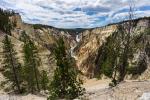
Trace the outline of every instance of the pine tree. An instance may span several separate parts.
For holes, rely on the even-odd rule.
[[[133,40],[136,35],[134,25],[135,25],[135,21],[133,20],[134,18],[134,2],[131,0],[129,2],[129,13],[128,17],[129,21],[120,26],[119,29],[121,32],[120,32],[122,35],[122,43],[124,47],[123,50],[121,57],[122,61],[120,64],[119,71],[119,79],[118,81],[120,82],[124,80],[126,73],[127,75],[127,70],[129,63],[128,61],[130,58],[131,51],[133,50],[132,43]]]
[[[110,39],[110,40],[106,46],[105,51],[104,49],[105,54],[101,54],[104,55],[103,59],[100,61],[100,60],[98,61],[103,62],[102,63],[101,68],[102,66],[101,72],[108,76],[108,72],[109,72],[109,76],[113,79],[112,80],[114,86],[118,83],[125,80],[124,79],[125,77],[128,72],[129,66],[131,59],[133,59],[133,51],[135,52],[136,49],[138,49],[138,47],[135,47],[135,45],[134,41],[137,37],[137,36],[134,25],[135,26],[136,25],[134,20],[134,8],[132,0],[129,0],[129,13],[128,18],[129,20],[124,22],[120,24],[118,24],[117,29],[118,29],[117,31],[113,33],[113,35],[109,37]],[[106,72],[107,74],[107,75],[105,74]]]
[[[2,72],[4,76],[5,76],[7,80],[5,81],[13,83],[12,84],[11,86],[15,89],[16,89],[18,93],[19,93],[23,92],[21,91],[22,75],[22,69],[21,65],[18,61],[17,56],[16,58],[17,53],[14,49],[14,45],[12,44],[10,39],[9,39],[7,35],[6,35],[3,41],[3,58],[4,56],[3,64],[4,66],[3,67],[4,71]]]
[[[47,90],[48,88],[49,83],[49,79],[46,71],[44,70],[42,70],[41,79],[41,89],[43,90]]]
[[[38,55],[38,51],[35,45],[25,33],[24,33],[23,37],[24,45],[23,49],[24,55],[24,63],[25,61],[24,68],[24,77],[27,83],[28,88],[29,92],[35,93],[33,92],[37,91],[40,91],[39,80],[40,75],[38,67],[40,66],[40,59]]]
[[[71,57],[67,53],[63,39],[64,38],[60,38],[57,42],[55,50],[55,55],[57,62],[57,66],[58,66],[55,71],[54,74],[53,79],[50,85],[49,92],[50,90],[50,95],[48,99],[50,100],[61,99],[65,99],[63,98],[69,99],[73,99],[79,96],[80,95],[82,95],[84,91],[84,88],[81,87],[82,81],[76,76],[78,76],[78,72],[76,68],[75,67],[74,65],[73,67],[73,61]]]
[[[113,86],[117,85],[118,76],[117,75],[121,60],[121,56],[123,51],[122,45],[121,41],[122,43],[122,34],[119,32],[118,31],[114,32],[111,36],[108,37],[106,41],[108,41],[101,46],[99,50],[100,57],[99,57],[97,62],[99,62],[100,70],[100,74],[103,74],[108,77],[112,79],[112,83],[109,85]]]
[[[10,35],[11,35],[11,31],[13,28],[15,23],[16,22],[12,23],[9,18],[10,16],[16,14],[12,11],[6,10],[4,10],[0,8],[0,29],[4,32]]]

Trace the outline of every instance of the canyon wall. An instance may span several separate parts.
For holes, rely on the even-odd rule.
[[[42,63],[40,68],[48,71],[52,74],[56,66],[56,62],[52,50],[53,52],[54,45],[59,37],[63,37],[65,42],[65,44],[68,50],[74,58],[75,58],[77,67],[86,77],[91,78],[95,77],[95,72],[100,71],[96,68],[101,66],[97,63],[101,61],[99,61],[99,50],[103,44],[107,42],[107,38],[113,34],[114,32],[118,30],[117,28],[118,24],[114,24],[105,26],[104,27],[89,29],[79,29],[83,31],[79,31],[78,29],[71,30],[67,29],[60,29],[49,26],[35,24],[37,25],[28,24],[23,22],[20,15],[16,14],[16,15],[10,17],[11,21],[16,23],[15,28],[11,31],[12,35],[9,37],[12,39],[12,43],[15,44],[15,47],[18,53],[18,57],[20,58],[20,62],[23,63],[22,58],[23,54],[22,53],[22,49],[23,43],[20,39],[21,35],[25,32],[34,42],[37,45],[39,52],[40,57],[42,61],[41,60]],[[140,34],[142,32],[146,29],[150,28],[150,17],[146,18],[136,19],[136,32]],[[2,42],[4,35],[4,33],[0,31],[0,46],[2,47]],[[1,57],[0,56],[0,64],[3,58]],[[145,71],[145,73],[149,74],[149,71]],[[2,56],[2,48],[0,50]],[[149,41],[149,35],[148,37],[147,35],[148,39]],[[141,76],[142,78],[145,74]],[[147,68],[150,69],[149,67]],[[149,66],[149,62],[148,65]]]
[[[82,71],[84,75],[88,77],[88,78],[92,78],[95,77],[95,73],[99,72],[101,66],[99,64],[100,60],[99,56],[102,54],[99,54],[99,50],[100,50],[102,45],[107,42],[106,39],[110,36],[116,31],[118,31],[117,26],[120,24],[120,25],[127,22],[122,22],[122,23],[114,24],[99,28],[95,28],[93,29],[87,30],[80,34],[78,38],[81,40],[78,43],[78,44],[74,50],[76,62],[77,62],[78,69]],[[135,33],[138,35],[142,33],[146,30],[150,28],[150,19],[149,17],[147,18],[143,18],[135,20],[136,23],[134,27]],[[150,75],[150,72],[148,71],[144,71],[146,72],[141,75],[143,75],[142,78],[150,78],[150,77],[146,75]],[[144,42],[144,44],[141,43],[141,45],[145,45],[150,43],[150,36],[148,35],[146,35],[147,39],[146,38],[147,42]],[[138,56],[138,60],[140,57],[140,53],[144,51],[140,50],[137,53],[136,51],[134,55]],[[147,70],[149,70],[149,66],[150,66],[148,58],[147,59]],[[112,42],[113,44],[113,41]],[[146,73],[148,74],[145,74]],[[145,77],[146,76],[148,77]]]

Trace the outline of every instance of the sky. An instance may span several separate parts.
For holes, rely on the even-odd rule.
[[[132,5],[133,8],[134,6],[134,18],[142,17],[146,16],[150,16],[150,0],[0,0],[0,8],[6,9],[10,9],[14,10],[20,14],[24,22],[34,24],[41,24],[48,25],[60,28],[87,28],[100,27],[108,24],[117,22],[122,21],[128,18],[129,5],[133,4]],[[128,3],[131,1],[133,3]]]

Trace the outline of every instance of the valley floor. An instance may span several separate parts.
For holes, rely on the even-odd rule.
[[[131,80],[133,81],[126,80],[126,81],[121,83],[117,86],[113,88],[109,88],[108,83],[109,85],[110,80],[100,80],[92,79],[85,82],[84,86],[86,89],[86,94],[81,98],[85,98],[82,100],[150,100],[150,80],[144,81],[137,81]],[[46,97],[39,96],[35,95],[27,94],[29,95],[16,96],[8,95],[4,93],[1,90],[0,95],[0,100],[46,100]]]

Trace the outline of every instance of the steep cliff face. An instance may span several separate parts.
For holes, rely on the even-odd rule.
[[[70,45],[74,45],[75,43],[75,39],[74,34],[75,34],[74,32],[76,31],[72,31],[65,29],[67,30],[63,29],[60,29],[49,26],[37,24],[31,24],[23,23],[22,19],[21,19],[20,15],[13,15],[15,16],[11,16],[10,18],[12,22],[16,22],[16,26],[12,32],[12,36],[18,39],[19,39],[23,31],[25,31],[30,37],[32,39],[38,43],[44,46],[48,46],[54,44],[59,37],[62,36],[63,36],[65,41],[68,48],[70,48]]]
[[[19,14],[15,14],[15,15],[9,17],[11,21],[11,22],[15,22],[15,26],[13,30],[11,32],[11,36],[9,36],[9,37],[14,45],[15,50],[18,52],[18,57],[20,62],[23,66],[23,56],[24,56],[22,52],[22,48],[24,43],[22,42],[20,38],[21,38],[22,34],[26,33],[30,38],[36,45],[38,49],[40,58],[41,58],[41,66],[38,68],[41,70],[45,69],[44,70],[48,71],[50,77],[53,73],[55,68],[56,68],[56,62],[52,50],[53,52],[54,44],[55,44],[57,39],[62,36],[64,38],[66,45],[68,49],[69,50],[71,46],[72,46],[76,43],[74,35],[74,33],[67,30],[58,29],[53,27],[42,25],[36,25],[28,24],[23,22],[20,15]],[[6,33],[0,31],[0,64],[2,64],[3,59],[2,54],[3,50],[2,48],[3,44],[2,42]],[[1,78],[3,76],[1,75],[0,75]]]
[[[111,25],[113,26],[102,27],[104,28],[99,28],[88,30],[87,30],[84,32],[80,34],[80,39],[81,39],[79,43],[78,42],[78,46],[74,49],[75,53],[75,57],[77,62],[77,65],[79,69],[80,70],[84,73],[83,74],[89,77],[93,77],[94,75],[94,71],[95,65],[94,65],[96,57],[98,52],[97,52],[99,47],[104,43],[107,37],[113,33],[116,29],[116,25]]]
[[[99,49],[101,48],[103,44],[107,42],[106,39],[114,32],[118,30],[117,27],[118,24],[112,24],[114,25],[109,25],[101,28],[97,28],[89,30],[87,30],[80,34],[79,39],[80,37],[80,41],[77,46],[74,50],[75,54],[75,60],[76,58],[78,68],[89,78],[90,78],[94,77],[96,72],[100,70],[96,67],[100,67],[99,63],[100,61],[99,57],[101,54],[99,53]],[[134,22],[136,22],[135,28],[135,32],[136,30],[137,35],[140,34],[146,30],[144,29],[149,29],[150,27],[150,18],[144,18],[142,19],[138,19]],[[143,51],[145,50],[138,50],[138,52],[134,52],[136,53],[134,55],[138,56],[137,58],[139,59],[141,55],[138,53]],[[150,42],[149,41],[145,42],[144,43],[143,45],[145,45]],[[148,62],[147,67],[149,66],[149,62],[148,60],[147,64]],[[148,36],[148,35],[146,37],[150,38]],[[144,72],[143,75],[144,76],[145,76]],[[118,23],[121,24],[123,23]]]

